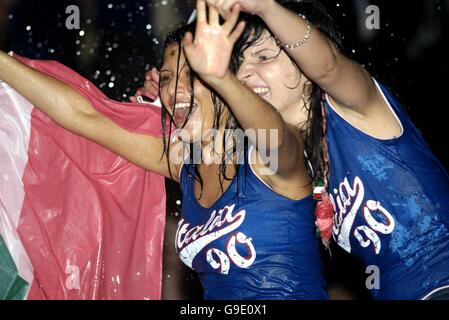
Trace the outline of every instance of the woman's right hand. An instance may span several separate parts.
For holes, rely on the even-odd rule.
[[[130,101],[134,103],[138,103],[137,97],[140,96],[144,96],[148,98],[152,101],[154,101],[158,99],[159,86],[159,71],[155,68],[153,68],[145,73],[145,80],[144,87],[137,89],[135,96],[130,96]]]
[[[184,52],[190,66],[204,81],[213,86],[225,78],[229,73],[229,65],[234,45],[243,32],[245,25],[243,21],[238,23],[238,19],[240,11],[239,6],[233,7],[229,20],[222,24],[220,23],[218,10],[213,7],[208,7],[205,0],[197,0],[197,18],[195,36],[190,32],[187,32],[182,41]],[[207,7],[209,11],[207,15]]]

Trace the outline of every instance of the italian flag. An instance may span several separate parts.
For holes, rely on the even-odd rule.
[[[0,81],[0,299],[161,299],[162,250],[165,219],[165,193],[163,177],[139,168],[100,146],[61,128],[5,83]],[[154,136],[160,136],[160,108],[156,106],[115,102],[109,99],[90,82],[72,70],[54,61],[37,61],[14,56],[24,63],[65,82],[89,99],[94,107],[111,120],[127,130]],[[52,92],[41,92],[51,96]]]

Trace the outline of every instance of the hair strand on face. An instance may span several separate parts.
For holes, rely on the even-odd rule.
[[[214,109],[214,116],[212,130],[218,131],[223,124],[225,131],[239,129],[239,125],[227,107],[219,97],[211,91],[211,98]],[[181,51],[182,47],[181,45],[183,36],[188,32],[194,34],[195,28],[195,23],[191,23],[177,29],[173,32],[167,35],[164,46],[164,51],[171,45],[176,44],[178,48],[177,66],[176,75],[179,75]],[[167,112],[167,107],[163,105],[161,109],[162,133],[162,137],[164,145],[164,153],[169,164],[170,144],[170,138],[167,142],[167,137],[172,137],[173,132],[172,129],[176,125],[173,117],[174,109],[171,113]],[[221,144],[223,148],[221,157],[221,162],[219,166],[219,180],[222,193],[224,193],[223,182],[232,180],[235,176],[229,177],[226,169],[227,151],[229,144],[226,140],[226,134],[223,134]],[[190,107],[185,121],[181,129],[187,124],[192,113],[194,97],[195,97],[195,82],[196,78],[194,72],[190,72],[189,83],[190,81]],[[193,172],[191,172],[191,166],[189,166],[189,173],[200,183],[201,191],[198,201],[202,196],[203,184],[204,182],[199,171],[199,164],[195,163],[193,165]],[[193,163],[194,157],[192,150],[196,149],[191,142],[188,149],[190,151],[189,156],[189,160]],[[237,159],[237,153],[235,147],[239,142],[233,141],[232,159]],[[240,164],[234,160],[235,175],[239,172]],[[215,151],[215,135],[212,136],[213,151]],[[179,79],[177,76],[176,80],[175,91],[177,92]],[[172,178],[171,169],[169,165],[169,173]],[[176,93],[175,95],[174,107],[176,104]],[[169,126],[167,135],[167,121]],[[158,87],[161,88],[160,82]],[[247,148],[245,143],[245,150]]]
[[[303,127],[302,132],[305,142],[305,147],[307,156],[305,159],[309,173],[315,184],[321,180],[325,181],[329,170],[325,152],[325,133],[323,129],[322,103],[325,92],[315,83],[310,81],[308,88],[298,88],[298,90],[304,90],[304,103],[307,110],[307,124]],[[299,15],[305,15],[310,23],[324,34],[334,44],[338,51],[342,51],[342,37],[333,19],[324,6],[317,0],[304,0],[300,1],[290,0],[280,0],[279,3],[283,6]],[[231,69],[236,73],[243,62],[244,53],[247,49],[256,44],[263,36],[268,29],[267,25],[259,17],[243,13],[239,19],[246,21],[246,29],[234,47],[231,64]],[[293,62],[295,66],[299,70],[298,66]]]

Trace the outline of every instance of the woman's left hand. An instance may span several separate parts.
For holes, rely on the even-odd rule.
[[[219,11],[220,15],[227,20],[230,18],[232,12],[232,8],[237,5],[239,5],[242,11],[253,15],[259,15],[268,10],[269,6],[272,4],[273,0],[207,0],[207,5],[211,6],[215,8]]]
[[[207,5],[205,0],[197,0],[197,21],[195,39],[190,32],[186,34],[183,40],[183,45],[185,54],[190,66],[202,79],[210,84],[215,80],[223,79],[229,71],[229,66],[232,52],[234,45],[243,32],[246,23],[241,22],[236,26],[238,19],[240,10],[239,6],[234,7],[230,17],[224,24],[220,24],[218,11],[214,7],[209,7],[209,21],[207,21],[206,12]]]

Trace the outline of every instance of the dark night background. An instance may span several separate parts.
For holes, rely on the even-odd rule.
[[[31,58],[56,60],[69,66],[94,83],[108,96],[119,101],[126,101],[144,81],[144,71],[160,63],[164,35],[182,22],[187,20],[193,7],[194,0],[58,0],[0,0],[0,48],[5,51],[12,50],[18,54]],[[332,1],[324,0],[344,33],[345,53],[362,64],[378,79],[392,89],[397,95],[437,156],[448,169],[449,166],[449,128],[445,116],[448,103],[445,95],[449,75],[448,48],[449,0],[382,1],[352,0]],[[180,196],[178,187],[167,181],[167,223],[164,262],[164,284],[163,297],[170,299],[201,298],[201,290],[196,277],[180,263],[174,252],[174,234],[180,210]],[[334,298],[351,298],[367,299],[368,295],[364,288],[366,275],[358,264],[337,248],[332,247],[332,261],[324,254],[327,274]],[[381,30],[370,31],[365,28],[365,9],[370,3],[380,8]],[[68,15],[65,11],[68,5],[76,5],[80,8],[81,20],[80,30],[69,30],[64,26]]]

